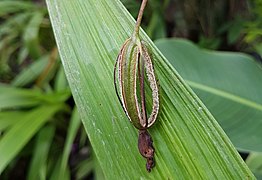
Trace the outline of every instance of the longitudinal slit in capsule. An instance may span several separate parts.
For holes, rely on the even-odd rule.
[[[142,120],[141,125],[145,128],[146,128],[148,124],[147,119],[146,105],[145,94],[145,70],[144,72],[145,67],[143,59],[141,57],[140,52],[138,55],[138,69],[139,83],[140,97],[142,113]]]

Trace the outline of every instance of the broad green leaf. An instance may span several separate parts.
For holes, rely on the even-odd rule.
[[[49,125],[41,129],[37,136],[35,147],[29,170],[27,177],[28,180],[37,180],[35,179],[41,180],[45,180],[47,176],[47,159],[50,147],[52,143],[55,130],[54,126]]]
[[[96,179],[103,180],[105,179],[105,177],[102,170],[100,165],[99,164],[98,160],[95,158],[95,169],[94,170]]]
[[[42,106],[37,108],[28,113],[24,116],[20,117],[20,120],[6,132],[5,132],[0,141],[0,156],[1,154],[0,163],[0,174],[8,164],[17,154],[39,129],[44,123],[48,121],[50,117],[62,107],[62,104],[52,104],[54,105]]]
[[[170,40],[165,39],[156,41],[157,46],[170,62],[193,89],[202,100],[221,125],[235,146],[240,150],[262,152],[262,145],[261,141],[262,133],[261,129],[262,119],[262,95],[261,91],[262,87],[262,70],[254,60],[248,56],[240,53],[218,52],[204,50],[199,48],[188,41],[179,39],[174,39]]]
[[[73,1],[61,0],[47,0],[49,11],[65,72],[75,100],[83,123],[106,179],[190,179],[194,178],[203,179],[253,179],[255,178],[236,151],[226,135],[206,108],[154,45],[145,33],[141,32],[142,39],[149,42],[154,56],[155,69],[158,76],[161,89],[161,110],[157,122],[149,131],[153,138],[156,151],[156,166],[151,173],[146,172],[145,159],[140,156],[137,147],[138,132],[127,119],[116,97],[113,82],[113,67],[119,50],[123,43],[132,33],[135,22],[119,0],[77,0]],[[148,88],[146,93],[150,92]]]

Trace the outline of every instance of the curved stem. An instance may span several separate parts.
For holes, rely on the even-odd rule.
[[[141,23],[144,10],[147,3],[147,0],[143,0],[140,8],[136,23],[134,31],[134,36],[137,36],[139,34],[139,30]]]

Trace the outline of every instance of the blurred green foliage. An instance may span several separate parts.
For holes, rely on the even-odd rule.
[[[79,179],[91,176],[92,171],[99,168],[91,152],[91,148],[86,135],[75,107],[59,57],[54,38],[46,7],[44,2],[22,1],[11,1],[7,0],[0,3],[0,92],[0,179],[71,179],[71,177]],[[98,176],[102,176],[101,171],[96,170]]]
[[[219,1],[209,0],[202,1],[192,0],[183,0],[179,1],[167,0],[164,1],[150,0],[148,8],[144,17],[143,26],[150,37],[154,40],[164,37],[177,37],[186,38],[196,43],[201,47],[212,49],[234,51],[255,52],[261,54],[261,30],[262,4],[260,0],[256,0],[252,1],[248,0],[241,1],[231,0],[223,0]],[[132,15],[136,16],[137,10],[139,6],[139,1],[124,0],[123,2],[130,11]]]
[[[250,2],[251,10],[251,20],[245,22],[245,27],[244,32],[246,35],[244,39],[247,44],[248,44],[250,49],[257,52],[261,57],[262,55],[262,1],[257,0],[255,1]]]

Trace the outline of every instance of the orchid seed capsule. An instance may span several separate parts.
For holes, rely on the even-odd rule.
[[[146,129],[153,125],[156,120],[158,114],[159,108],[159,93],[151,57],[147,47],[145,43],[135,42],[130,37],[124,44],[121,49],[116,62],[114,72],[114,79],[116,92],[119,100],[128,118],[139,131],[138,146],[140,154],[147,159],[146,168],[149,173],[155,164],[154,161],[154,150],[152,138],[149,134]],[[146,107],[145,88],[145,84],[146,80],[148,82],[151,92],[152,108]],[[151,113],[147,119],[148,114],[146,110],[150,109]]]
[[[159,108],[159,99],[158,88],[151,58],[147,48],[143,43],[140,48],[136,43],[134,43],[130,37],[124,44],[118,56],[117,61],[115,67],[115,85],[117,94],[123,108],[126,114],[129,119],[137,129],[146,129],[153,125],[156,120]],[[147,115],[145,101],[145,90],[144,86],[145,82],[145,74],[151,90],[152,107],[150,116],[147,119]],[[138,95],[138,88],[140,93]]]
[[[139,37],[139,29],[142,17],[143,11],[145,7],[147,0],[143,0],[139,13],[134,33],[132,37],[126,40],[121,49],[116,61],[114,69],[114,83],[117,96],[125,113],[134,126],[139,129],[138,146],[139,151],[142,156],[147,159],[146,169],[149,173],[155,164],[154,159],[154,152],[153,141],[147,129],[153,125],[156,121],[159,109],[159,93],[153,66],[151,54],[147,44],[141,41]],[[151,94],[147,94],[147,100],[146,98],[145,87],[147,86],[151,89]],[[146,106],[146,100],[151,101],[152,106],[150,107]]]

